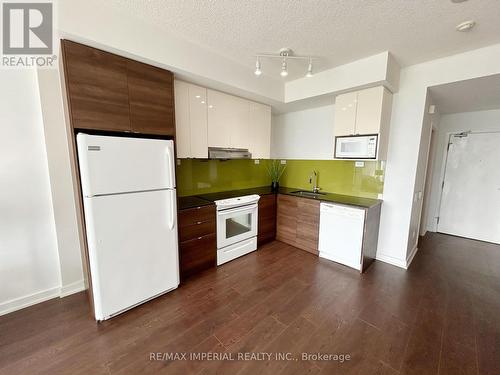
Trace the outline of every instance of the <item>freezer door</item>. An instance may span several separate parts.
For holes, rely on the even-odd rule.
[[[155,191],[86,198],[84,203],[90,265],[96,320],[103,320],[178,286],[179,282],[178,241],[177,235],[175,190]]]
[[[173,141],[169,140],[149,139],[91,135],[80,133],[77,136],[78,153],[83,195],[88,197],[97,195],[171,188],[175,188],[174,163],[174,152]]]

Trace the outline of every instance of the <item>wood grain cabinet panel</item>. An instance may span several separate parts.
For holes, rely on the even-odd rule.
[[[277,218],[276,239],[317,255],[318,253],[319,229],[320,202],[312,199],[289,196],[280,194],[278,197]]]
[[[276,237],[276,194],[271,194],[269,195],[262,195],[259,200],[258,207],[258,246],[261,246],[266,243],[273,241]]]
[[[284,195],[279,194],[277,204],[277,226],[276,239],[289,244],[295,246],[296,242],[297,228],[297,202],[296,198],[290,196]]]
[[[182,228],[191,225],[196,224],[199,222],[216,221],[216,216],[215,205],[210,205],[208,206],[204,206],[186,209],[180,211],[178,217],[179,223],[179,227]]]
[[[181,279],[183,279],[194,274],[213,267],[216,267],[216,234],[213,233],[190,240],[181,242],[179,247],[180,253],[180,265]]]
[[[130,131],[129,102],[127,80],[127,59],[116,55],[63,39],[62,46],[66,79],[66,85],[69,103],[72,126],[77,129],[86,129],[116,131]]]
[[[187,277],[202,271],[216,266],[216,257],[217,253],[216,242],[216,226],[215,205],[210,205],[181,210],[178,215],[179,227],[179,253],[181,280],[183,280]]]
[[[169,71],[135,61],[127,60],[128,87],[128,92],[130,104],[130,116],[131,128],[133,132],[148,134],[156,134],[173,136],[175,134],[173,74]]]

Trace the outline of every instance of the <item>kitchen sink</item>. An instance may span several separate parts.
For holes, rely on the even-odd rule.
[[[315,197],[319,197],[323,195],[325,195],[327,194],[323,192],[319,192],[315,193],[310,191],[299,190],[297,191],[292,191],[291,194],[295,194],[304,196]]]

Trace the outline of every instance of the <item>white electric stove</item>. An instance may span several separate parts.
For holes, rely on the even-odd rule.
[[[258,217],[258,205],[259,195],[250,195],[239,197],[220,200],[215,201],[217,212],[217,265],[220,265],[257,249]]]

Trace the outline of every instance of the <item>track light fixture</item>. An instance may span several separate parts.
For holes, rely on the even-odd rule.
[[[279,54],[257,54],[256,57],[257,58],[256,63],[255,75],[258,76],[262,74],[260,58],[278,58],[282,60],[280,76],[284,77],[288,76],[288,59],[304,60],[308,60],[308,66],[307,70],[306,77],[313,77],[313,60],[316,58],[309,56],[294,56],[292,50],[288,48],[282,48],[279,52]]]

